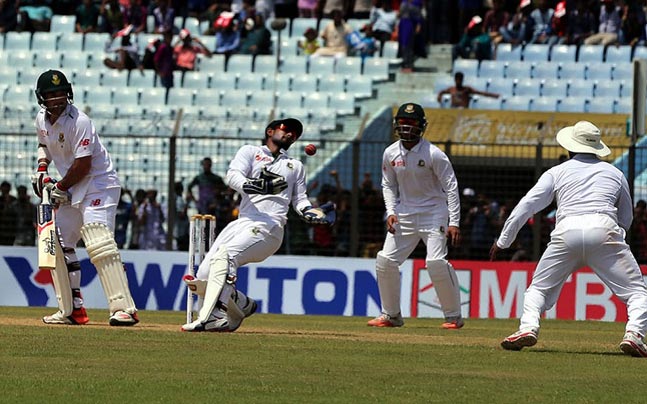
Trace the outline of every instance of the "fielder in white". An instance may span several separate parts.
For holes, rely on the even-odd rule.
[[[400,106],[394,119],[394,132],[401,139],[387,147],[383,154],[382,171],[382,187],[387,216],[386,223],[388,232],[382,250],[376,254],[376,272],[382,308],[382,314],[368,322],[368,326],[383,327],[401,327],[404,323],[400,309],[400,266],[415,249],[421,239],[426,245],[427,250],[426,259],[427,269],[434,286],[445,317],[442,327],[446,329],[460,329],[463,325],[458,281],[453,267],[447,260],[447,237],[454,246],[460,244],[460,205],[457,180],[452,166],[446,154],[428,141],[422,138],[427,124],[423,108],[419,104],[408,103]]]
[[[52,273],[58,301],[59,311],[43,318],[44,323],[79,325],[89,322],[80,291],[81,268],[74,249],[81,238],[84,242],[89,256],[96,269],[106,295],[110,312],[109,323],[114,326],[133,325],[138,322],[137,310],[129,290],[126,276],[113,235],[116,211],[120,195],[120,183],[109,154],[101,142],[89,117],[74,106],[72,86],[62,72],[50,69],[38,77],[35,92],[40,108],[35,121],[38,137],[38,168],[31,181],[36,195],[41,196],[43,188],[49,188],[52,202],[58,205],[56,212],[56,222],[60,245],[56,266]],[[63,178],[57,181],[48,176],[48,167],[52,161]]]
[[[627,181],[620,170],[599,159],[610,154],[610,150],[601,140],[600,130],[590,122],[581,121],[558,131],[556,141],[569,152],[570,159],[546,171],[516,206],[507,220],[498,239],[491,247],[490,257],[493,261],[500,250],[510,247],[520,229],[529,218],[546,207],[555,199],[557,204],[556,225],[551,235],[551,240],[538,263],[531,283],[525,293],[523,313],[520,322],[519,330],[502,341],[501,346],[508,350],[519,350],[536,344],[540,326],[540,316],[555,304],[565,281],[575,270],[588,265],[621,301],[627,305],[628,320],[624,337],[619,348],[627,354],[638,357],[647,357],[647,348],[643,341],[647,327],[647,289],[639,267],[624,239],[633,219],[633,210]]]
[[[241,195],[239,217],[227,225],[218,236],[200,265],[195,278],[186,275],[184,280],[191,289],[202,298],[203,302],[196,320],[182,326],[182,331],[199,332],[203,331],[222,332],[235,331],[245,318],[253,314],[257,308],[256,302],[235,288],[237,268],[251,262],[260,262],[275,253],[281,246],[290,203],[306,222],[333,224],[334,218],[321,209],[312,207],[306,193],[306,176],[302,162],[288,156],[287,150],[303,133],[303,125],[296,119],[289,118],[270,122],[265,131],[265,145],[260,146],[246,145],[240,148],[231,162],[226,178],[227,184]]]

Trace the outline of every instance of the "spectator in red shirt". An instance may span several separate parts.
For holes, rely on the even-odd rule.
[[[176,65],[179,70],[186,71],[190,71],[195,70],[195,64],[198,53],[211,57],[212,53],[197,37],[193,37],[188,29],[182,29],[179,34],[180,42],[176,44],[173,50]]]

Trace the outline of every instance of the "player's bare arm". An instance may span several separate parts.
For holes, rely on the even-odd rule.
[[[60,180],[58,184],[59,188],[66,190],[73,186],[85,178],[89,173],[91,168],[92,160],[92,156],[86,156],[79,158],[75,159],[72,165],[63,179]]]

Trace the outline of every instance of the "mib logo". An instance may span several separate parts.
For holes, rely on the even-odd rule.
[[[55,248],[56,246],[55,241],[55,237],[56,237],[53,230],[50,231],[50,236],[44,239],[43,242],[43,252],[50,255],[55,255]]]

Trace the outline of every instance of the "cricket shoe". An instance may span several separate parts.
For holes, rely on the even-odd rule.
[[[453,329],[453,330],[462,328],[464,326],[464,322],[461,316],[456,316],[458,317],[447,317],[441,327],[445,329]]]
[[[132,314],[122,310],[118,310],[110,316],[109,321],[110,326],[131,326],[137,324],[139,321],[138,316],[136,312]]]
[[[89,322],[89,318],[86,311],[84,307],[79,308],[74,310],[70,316],[64,316],[60,310],[52,315],[46,316],[42,318],[43,322],[47,324],[68,325],[83,325]]]
[[[185,324],[181,327],[182,331],[189,332],[233,332],[239,327],[242,322],[242,320],[237,323],[239,324],[230,326],[230,323],[227,317],[226,313],[219,311],[219,316],[215,315],[212,313],[207,321],[203,323],[198,320]]]
[[[399,327],[403,326],[404,322],[402,317],[400,313],[394,316],[392,316],[386,313],[383,313],[378,316],[367,323],[368,326],[377,327]]]
[[[518,331],[511,335],[505,338],[501,343],[501,347],[506,350],[518,351],[525,347],[529,347],[534,346],[537,342],[537,332],[533,330],[528,330],[524,331]]]
[[[647,357],[647,347],[643,341],[642,337],[638,334],[631,331],[627,331],[619,347],[624,353],[633,357]]]

